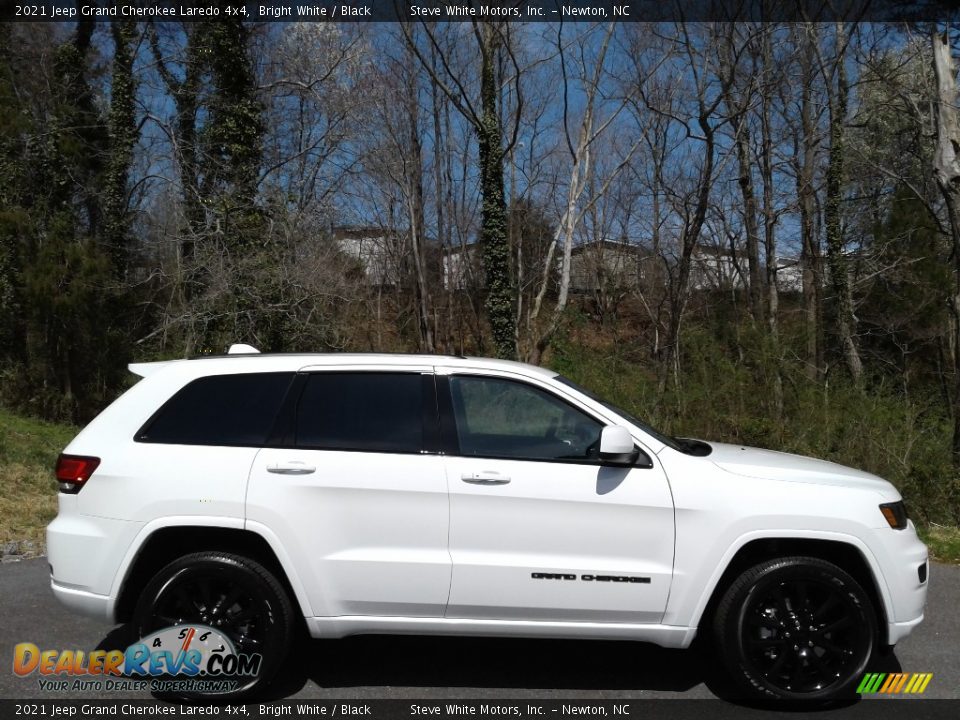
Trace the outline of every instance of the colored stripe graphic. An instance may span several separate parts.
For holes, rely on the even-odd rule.
[[[914,688],[913,692],[918,694],[923,693],[926,689],[933,676],[933,673],[918,673],[917,676],[922,677],[922,681],[919,681]]]
[[[869,673],[865,675],[857,689],[857,693],[870,694],[875,693],[886,676],[886,673]]]
[[[932,679],[933,673],[869,673],[864,676],[859,685],[856,692],[862,694],[880,693],[885,694],[922,694]]]

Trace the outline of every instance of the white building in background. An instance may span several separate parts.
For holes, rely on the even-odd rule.
[[[654,259],[647,250],[637,245],[621,241],[604,240],[575,246],[571,251],[571,271],[570,288],[571,292],[583,293],[596,291],[602,288],[627,288],[634,287],[643,280],[645,269]],[[475,243],[448,251],[443,258],[443,284],[445,289],[462,290],[482,284],[482,260],[479,246]],[[558,276],[562,266],[562,256],[558,248],[555,258],[555,265]]]
[[[570,292],[589,293],[601,290],[627,289],[667,282],[667,269],[662,258],[643,245],[617,240],[603,240],[576,245],[571,252]],[[743,289],[748,272],[746,256],[735,256],[726,248],[703,246],[696,249],[691,259],[690,288],[696,290],[714,290]],[[470,287],[482,285],[482,261],[479,247],[476,243],[447,251],[442,260],[443,287],[448,290],[464,290]],[[777,258],[777,283],[779,292],[802,292],[802,270],[798,257],[786,256]],[[555,263],[559,274],[562,258],[558,252]]]
[[[619,240],[601,240],[575,246],[571,251],[571,267],[570,290],[574,292],[585,293],[603,290],[627,289],[637,287],[648,279],[648,267],[656,260],[647,249],[635,244]]]
[[[741,289],[746,286],[746,278],[749,274],[747,257],[743,256],[734,256],[728,248],[699,246],[691,257],[691,272],[690,285],[693,290],[718,290]],[[802,269],[797,257],[777,257],[777,287],[780,292],[800,292],[802,288]],[[761,274],[765,274],[764,267]]]
[[[357,263],[358,267],[362,269],[369,283],[375,286],[395,285],[399,280],[401,264],[403,260],[404,238],[383,228],[359,226],[344,226],[332,228],[332,237],[338,249],[344,257]]]
[[[799,258],[795,257],[777,257],[777,287],[780,292],[802,292],[803,286],[803,276],[802,269]]]
[[[465,290],[469,287],[482,284],[482,264],[480,250],[478,243],[474,243],[451,249],[443,254],[442,261],[442,282],[444,290]]]

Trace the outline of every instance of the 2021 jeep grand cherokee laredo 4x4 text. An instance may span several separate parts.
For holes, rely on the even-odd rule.
[[[928,558],[894,486],[872,475],[825,461],[737,446],[669,438],[547,369],[498,360],[399,355],[260,355],[243,345],[239,356],[132,365],[142,379],[77,435],[58,462],[59,514],[47,529],[52,591],[69,608],[111,622],[129,622],[139,638],[182,623],[215,628],[240,651],[262,656],[256,673],[230,691],[233,697],[257,694],[276,676],[301,616],[313,637],[339,637],[360,633],[433,633],[634,639],[674,648],[686,648],[698,632],[710,633],[727,669],[745,690],[770,697],[826,699],[852,691],[874,653],[906,636],[923,619]]]

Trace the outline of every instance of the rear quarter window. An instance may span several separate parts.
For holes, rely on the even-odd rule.
[[[135,436],[137,442],[196,445],[247,446],[261,447],[265,444],[287,391],[294,377],[294,373],[253,373],[212,376],[194,380],[179,391],[163,405]]]

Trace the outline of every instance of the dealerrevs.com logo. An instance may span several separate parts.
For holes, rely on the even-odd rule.
[[[229,692],[238,688],[244,679],[259,675],[262,659],[260,654],[238,653],[233,642],[213,627],[191,624],[168,627],[155,632],[122,650],[41,650],[36,644],[28,642],[17,644],[14,649],[13,672],[21,678],[37,673],[40,689],[45,691],[140,690],[147,689],[154,692]]]

